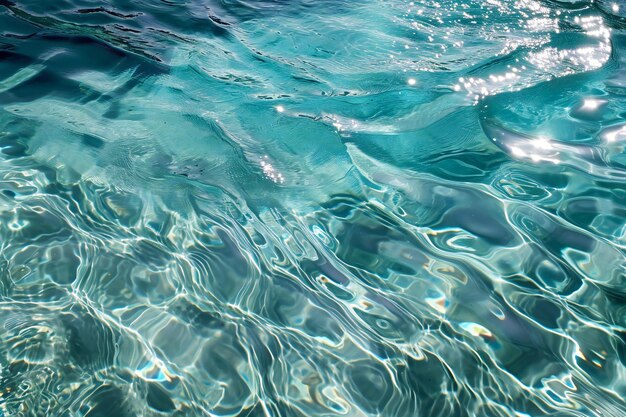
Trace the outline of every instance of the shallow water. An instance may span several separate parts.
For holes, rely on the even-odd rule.
[[[626,416],[626,88],[626,3],[597,0],[534,1],[264,0],[58,1],[0,0],[0,416],[495,416],[500,417],[581,416]]]

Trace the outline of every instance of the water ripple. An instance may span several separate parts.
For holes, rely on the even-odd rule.
[[[161,416],[580,416],[619,416],[625,414],[626,301],[626,249],[624,27],[625,8],[618,1],[454,1],[238,1],[143,2],[66,0],[55,3],[0,1],[0,415]]]

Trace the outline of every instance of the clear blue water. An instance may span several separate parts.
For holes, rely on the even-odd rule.
[[[171,416],[626,417],[626,8],[623,0],[430,0],[409,2],[400,0],[134,0],[0,0],[0,416],[88,417]]]

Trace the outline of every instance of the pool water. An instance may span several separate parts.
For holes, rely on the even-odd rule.
[[[58,0],[0,0],[0,416],[88,417],[173,416],[615,417],[626,416],[626,114],[626,2],[598,0],[332,0]]]

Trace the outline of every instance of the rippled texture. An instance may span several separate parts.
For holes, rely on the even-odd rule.
[[[626,3],[600,0],[331,1],[327,0],[136,0],[0,0],[0,416],[13,416],[476,416],[503,417],[578,416],[621,417],[626,411]]]

